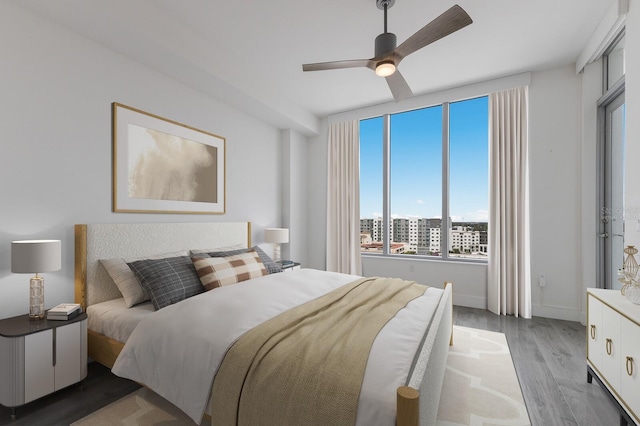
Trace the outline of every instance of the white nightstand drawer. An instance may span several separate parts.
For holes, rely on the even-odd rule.
[[[15,408],[83,380],[87,374],[87,315],[83,313],[72,319],[64,321],[45,320],[32,320],[26,315],[0,320],[0,383],[0,404],[14,409],[11,417],[15,417]]]

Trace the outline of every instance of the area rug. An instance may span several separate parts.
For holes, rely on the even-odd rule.
[[[132,426],[183,426],[196,424],[185,414],[172,404],[149,389],[143,387],[71,424],[71,426],[111,426],[115,425]],[[209,419],[204,419],[201,425],[210,425]]]
[[[529,419],[509,350],[504,334],[462,327],[454,325],[454,345],[450,347],[438,415],[437,426],[491,426],[495,425],[512,426],[523,426],[530,425]],[[194,425],[193,421],[180,410],[147,388],[142,388],[72,424],[72,426],[109,426],[113,425],[140,426],[161,425],[165,426]],[[210,425],[209,421],[205,419],[201,425]]]
[[[457,326],[454,326],[454,343],[449,350],[437,420],[437,426],[487,426],[492,425],[525,426],[530,425],[530,421],[521,391],[507,342],[505,334]]]

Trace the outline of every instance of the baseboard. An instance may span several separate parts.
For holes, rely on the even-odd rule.
[[[486,298],[461,294],[455,294],[455,282],[454,284],[453,304],[456,306],[471,307],[469,308],[487,309],[487,302]]]
[[[571,321],[584,323],[585,313],[580,310],[534,304],[532,306],[532,316]],[[455,306],[467,307],[487,310],[487,302],[485,298],[454,293],[453,300]]]
[[[536,304],[532,304],[532,315],[537,317],[541,317],[555,319],[579,322],[583,321],[584,314],[581,310],[566,308],[550,306],[544,306]]]

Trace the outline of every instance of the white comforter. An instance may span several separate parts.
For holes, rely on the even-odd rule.
[[[180,408],[196,422],[200,423],[208,402],[214,375],[228,347],[247,330],[293,307],[319,297],[360,277],[310,269],[303,269],[279,274],[274,274],[213,290],[159,310],[141,321],[127,341],[112,370],[115,374],[144,384]],[[358,407],[357,426],[395,425],[396,388],[405,384],[413,358],[442,294],[441,290],[430,288],[423,296],[411,302],[382,329],[375,341],[367,365]]]

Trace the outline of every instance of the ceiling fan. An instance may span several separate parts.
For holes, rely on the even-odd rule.
[[[467,13],[460,6],[455,5],[426,25],[398,46],[396,35],[387,31],[387,10],[395,4],[395,0],[376,0],[376,4],[379,9],[384,10],[384,32],[375,38],[375,57],[368,59],[363,59],[304,64],[303,71],[315,71],[348,68],[366,67],[376,72],[377,75],[385,78],[396,102],[414,95],[406,81],[397,69],[401,61],[410,54],[448,35],[465,27],[473,22]]]

